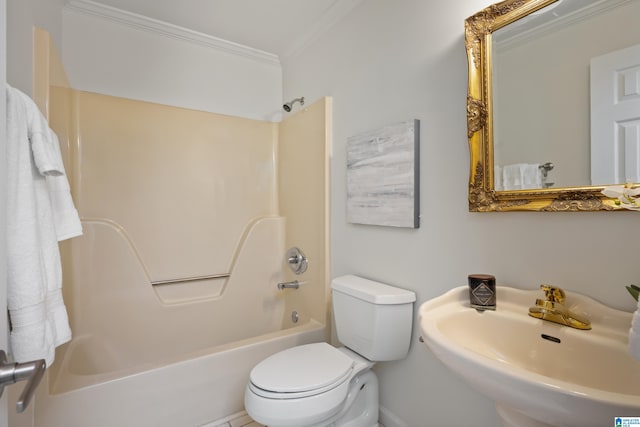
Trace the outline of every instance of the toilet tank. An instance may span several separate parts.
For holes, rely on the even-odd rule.
[[[338,338],[343,345],[371,361],[385,361],[401,359],[407,356],[410,343],[413,318],[413,302],[417,299],[413,292],[353,275],[336,277],[332,282],[332,300],[336,329]]]

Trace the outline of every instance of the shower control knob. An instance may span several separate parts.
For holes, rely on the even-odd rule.
[[[293,272],[297,275],[304,273],[307,269],[308,265],[308,261],[305,255],[300,249],[296,247],[292,247],[287,251],[286,256],[286,260],[289,266]]]

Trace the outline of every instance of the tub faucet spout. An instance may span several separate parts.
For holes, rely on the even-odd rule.
[[[282,282],[277,284],[277,286],[279,290],[290,289],[298,289],[301,283],[297,280],[293,280],[295,281],[287,282]]]

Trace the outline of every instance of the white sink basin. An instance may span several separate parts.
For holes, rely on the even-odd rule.
[[[480,312],[470,307],[468,287],[456,288],[421,305],[419,313],[421,331],[425,344],[452,371],[460,375],[475,388],[495,401],[504,426],[602,427],[614,425],[614,417],[640,417],[640,362],[632,358],[627,351],[628,335],[632,314],[607,307],[588,297],[568,291],[565,305],[573,312],[591,320],[592,330],[579,330],[529,316],[527,311],[543,293],[538,290],[524,290],[497,286],[497,310]]]

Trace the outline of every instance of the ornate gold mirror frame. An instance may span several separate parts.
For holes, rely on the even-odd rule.
[[[571,187],[508,191],[494,191],[493,119],[492,108],[492,32],[553,3],[558,0],[507,0],[490,6],[465,20],[465,40],[468,62],[467,124],[470,154],[469,210],[473,212],[526,210],[524,211],[582,211],[615,210],[619,209],[614,202],[601,194],[602,187]]]

